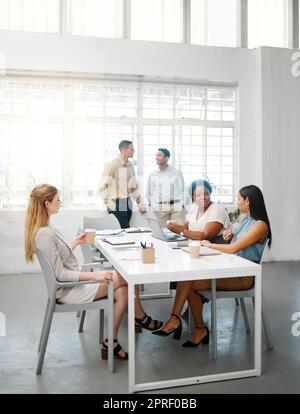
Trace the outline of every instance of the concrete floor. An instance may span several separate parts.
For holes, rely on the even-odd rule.
[[[36,376],[37,347],[46,300],[46,293],[42,275],[10,275],[0,277],[0,311],[6,315],[7,323],[7,337],[0,337],[0,393],[95,393],[99,394],[128,393],[128,377],[127,362],[116,360],[116,372],[112,374],[107,373],[107,363],[100,358],[100,350],[97,339],[98,314],[92,311],[88,312],[84,332],[78,335],[77,328],[78,321],[74,314],[55,314],[50,335],[42,376]],[[278,262],[263,264],[263,284],[266,301],[266,310],[271,326],[275,350],[267,351],[263,336],[262,349],[262,373],[261,377],[159,390],[150,393],[180,394],[207,393],[300,393],[300,338],[292,335],[291,330],[293,323],[291,317],[294,312],[300,311],[300,262]],[[219,300],[218,305],[218,340],[219,358],[216,362],[212,358],[209,345],[193,349],[185,349],[179,345],[187,339],[187,327],[184,322],[183,338],[178,342],[170,338],[159,338],[146,331],[137,336],[137,382],[162,380],[174,377],[186,377],[202,374],[250,368],[253,363],[253,333],[246,335],[240,310],[232,300]],[[166,320],[171,308],[172,299],[157,299],[144,301],[146,311],[152,316]],[[127,350],[127,325],[125,316],[120,333],[121,343]],[[247,308],[251,326],[253,326],[253,314],[252,301],[248,300]],[[206,304],[206,321],[210,325],[209,308]]]

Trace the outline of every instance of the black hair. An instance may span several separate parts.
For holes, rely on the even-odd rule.
[[[122,140],[119,144],[119,150],[121,151],[123,149],[127,149],[130,144],[131,146],[132,142],[133,141],[126,140]]]
[[[272,241],[272,235],[271,228],[266,208],[263,195],[261,189],[254,185],[250,185],[244,187],[239,190],[239,193],[245,200],[248,196],[249,204],[250,216],[256,220],[260,220],[264,221],[267,225],[268,229],[267,236],[269,240],[268,245],[270,249]]]
[[[194,181],[190,184],[190,188],[189,191],[193,202],[194,200],[194,195],[196,188],[200,185],[207,189],[211,195],[212,191],[212,187],[210,183],[206,180],[202,179],[199,179]]]
[[[158,151],[162,152],[165,156],[166,157],[170,158],[171,154],[169,150],[165,148],[158,148]]]

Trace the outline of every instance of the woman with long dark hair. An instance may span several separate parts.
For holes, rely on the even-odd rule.
[[[230,244],[218,244],[212,243],[206,240],[202,241],[203,245],[214,249],[224,253],[234,254],[259,264],[267,239],[270,248],[272,241],[272,237],[271,228],[262,192],[256,185],[250,185],[240,189],[237,198],[238,209],[246,215],[233,234],[231,229],[224,231],[223,236],[225,241],[230,241]],[[208,344],[209,340],[209,332],[203,320],[202,311],[203,305],[199,291],[207,290],[211,288],[211,280],[200,280],[196,281],[184,281],[178,283],[175,299],[171,316],[162,329],[153,333],[157,335],[164,336],[174,333],[175,338],[180,338],[182,328],[180,315],[186,299],[187,299],[195,321],[195,329],[191,336],[190,340],[183,344],[184,347],[196,347],[201,343]],[[220,290],[248,290],[253,286],[254,280],[253,276],[241,277],[218,279],[216,281],[216,288]]]

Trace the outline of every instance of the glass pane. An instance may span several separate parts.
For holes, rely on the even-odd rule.
[[[73,34],[81,35],[116,38],[122,37],[123,0],[88,0],[90,1],[82,0],[71,0],[70,5],[70,27],[68,31]]]
[[[287,0],[252,0],[248,2],[248,48],[254,48],[260,46],[287,47],[286,28],[286,14]]]
[[[137,40],[161,41],[172,42],[182,42],[182,0],[131,0],[131,38]]]
[[[237,0],[191,0],[191,43],[205,45],[235,47],[237,46]]]
[[[55,184],[64,191],[63,197],[66,207],[101,207],[101,200],[98,192],[100,177],[105,163],[116,157],[119,153],[118,144],[123,139],[133,140],[137,154],[133,162],[143,174],[139,179],[142,188],[150,173],[157,168],[155,155],[159,147],[167,148],[171,153],[170,163],[182,171],[187,185],[194,179],[208,177],[216,187],[216,199],[224,202],[233,201],[234,181],[234,129],[231,122],[227,124],[223,114],[232,114],[235,118],[235,89],[218,87],[141,84],[143,102],[139,111],[138,104],[138,87],[130,83],[111,82],[90,84],[41,82],[3,81],[0,86],[0,206],[4,208],[23,208],[27,202],[28,191],[38,181],[47,181]],[[193,119],[175,118],[180,111],[189,111],[189,116]],[[202,114],[214,117],[209,126],[203,123]],[[156,111],[154,119],[147,118],[146,109]],[[136,146],[138,139],[143,141]]]
[[[42,32],[58,32],[59,26],[59,14],[60,6],[59,8],[60,0],[0,0],[0,29],[5,30],[31,31]]]
[[[146,118],[156,118],[169,119],[173,118],[174,94],[174,88],[154,87],[144,87],[144,93],[143,116]]]

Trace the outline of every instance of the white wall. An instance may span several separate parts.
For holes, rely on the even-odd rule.
[[[268,191],[267,199],[271,201],[270,206],[272,221],[280,220],[277,207],[273,205],[273,199],[269,192],[273,187],[272,172],[268,169],[279,168],[267,158],[266,144],[262,145],[262,136],[270,142],[270,134],[265,133],[271,121],[265,118],[269,116],[269,111],[264,108],[262,116],[261,109],[266,103],[275,104],[271,86],[273,82],[277,82],[278,93],[280,98],[281,73],[277,71],[274,79],[268,77],[268,61],[270,52],[273,60],[284,59],[281,49],[276,56],[277,49],[266,48],[257,50],[207,47],[121,40],[102,39],[43,34],[0,32],[0,51],[6,55],[7,69],[14,70],[48,71],[65,72],[82,72],[95,75],[123,75],[138,76],[155,80],[179,80],[184,82],[195,81],[200,83],[215,82],[236,83],[239,87],[240,158],[239,185],[253,184],[264,185],[264,189]],[[30,271],[34,269],[24,264],[23,253],[23,212],[0,212],[0,273]],[[84,212],[63,213],[56,218],[58,227],[63,231],[69,230],[69,236],[74,232]],[[300,259],[300,252],[292,251],[284,240],[279,236],[276,241],[276,259]],[[300,94],[293,91],[294,100],[299,107]],[[6,236],[7,220],[12,234],[7,242]],[[296,118],[290,130],[291,138],[296,132]],[[280,146],[277,150],[277,158],[281,151]],[[289,102],[290,112],[294,106]],[[283,173],[280,183],[285,181]],[[276,103],[278,107],[277,115],[281,105]],[[262,65],[267,65],[263,70]],[[277,117],[276,122],[281,122]]]
[[[272,250],[272,257],[276,260],[300,260],[300,193],[299,189],[300,177],[299,157],[300,149],[300,76],[296,77],[292,75],[292,56],[295,51],[286,49],[270,48],[261,48],[260,52],[262,61],[261,70],[262,128],[262,161],[263,190],[269,210],[274,239]]]

